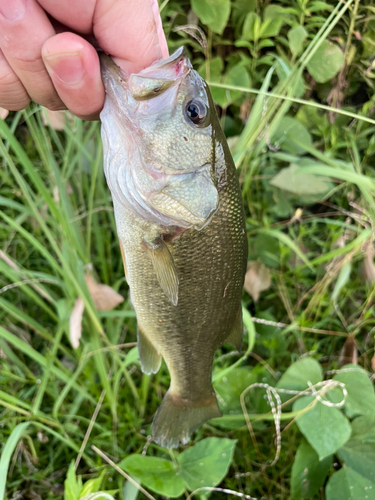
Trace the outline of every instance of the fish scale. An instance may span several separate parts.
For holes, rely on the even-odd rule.
[[[165,162],[169,177],[165,184],[174,194],[169,203],[172,207],[180,195],[182,200],[188,200],[195,211],[196,200],[190,200],[192,194],[205,201],[206,205],[216,204],[216,208],[203,223],[201,227],[181,227],[177,224],[168,226],[140,216],[136,210],[116,197],[122,178],[117,172],[116,191],[112,189],[115,215],[119,238],[123,251],[127,279],[131,293],[131,300],[137,315],[138,327],[138,343],[142,368],[147,373],[156,372],[160,365],[160,354],[164,359],[171,376],[171,384],[156,414],[153,425],[153,439],[162,446],[175,447],[188,441],[192,432],[207,420],[220,415],[211,379],[214,353],[227,340],[239,347],[242,335],[241,296],[247,258],[247,245],[243,204],[235,167],[217,117],[214,104],[208,89],[198,74],[191,69],[181,49],[167,60],[151,67],[154,72],[159,66],[158,81],[162,80],[163,72],[184,58],[186,71],[179,83],[177,104],[170,114],[160,111],[157,120],[178,120],[175,130],[178,135],[174,145],[178,144],[184,123],[178,114],[184,105],[183,84],[189,93],[196,81],[200,86],[200,97],[204,88],[210,114],[208,127],[191,149],[193,161],[201,140],[203,150],[197,153],[204,158],[204,150],[210,151],[208,159],[214,190],[206,192],[207,179],[200,185],[201,170],[190,168],[185,156],[184,162],[190,170],[187,178],[171,175],[167,156]],[[116,120],[121,119],[121,113],[110,108],[115,102],[111,94],[108,72],[104,69],[104,81],[108,95],[106,101],[107,111],[102,114],[102,121],[106,131],[105,154],[105,167],[108,182],[111,188],[115,168],[124,168],[117,164],[118,154],[112,162],[106,152],[111,146],[108,116],[117,116]],[[151,146],[155,148],[154,137],[164,140],[162,129],[152,130],[152,122],[148,121],[143,127],[141,149],[148,152],[140,159],[139,168],[148,168],[144,157],[153,158]],[[184,154],[193,136],[201,133],[186,123],[188,142],[182,141]],[[172,151],[171,143],[158,151],[158,162],[163,156],[163,150]],[[142,83],[142,104],[147,96],[147,83]],[[173,286],[178,287],[178,300],[174,303]],[[141,114],[142,109],[136,102],[133,107]],[[147,144],[147,129],[151,130],[149,144]],[[146,201],[152,203],[152,195],[147,195]],[[161,206],[173,217],[169,207]],[[147,69],[138,75],[147,77]],[[141,118],[135,127],[142,128]],[[174,90],[172,84],[164,94]],[[171,127],[166,125],[169,139]],[[178,282],[171,284],[175,275]],[[127,103],[132,102],[127,96]],[[126,150],[123,155],[126,161]]]

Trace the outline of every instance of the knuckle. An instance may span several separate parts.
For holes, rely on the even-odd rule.
[[[39,88],[37,94],[29,93],[33,101],[39,104],[52,111],[56,111],[61,110],[66,108],[64,104],[56,92],[52,85],[50,85]]]
[[[11,70],[9,66],[2,67],[0,66],[0,106],[11,111],[16,111],[21,110],[28,106],[30,99],[25,89],[15,73]]]
[[[0,88],[11,87],[19,83],[19,79],[18,78],[12,70],[8,71],[0,72]]]
[[[0,95],[0,107],[2,107],[10,111],[18,111],[24,109],[28,106],[30,102],[30,98],[25,94],[24,95],[17,98],[18,99],[9,100],[9,98],[5,99],[3,98],[1,94]]]
[[[60,111],[65,110],[67,109],[63,102],[61,101],[50,101],[52,102],[45,103],[44,106],[50,110],[53,111]]]

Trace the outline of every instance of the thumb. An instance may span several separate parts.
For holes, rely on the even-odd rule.
[[[157,0],[97,0],[93,21],[94,35],[103,50],[113,56],[122,69],[128,73],[138,72],[161,58],[168,56],[168,50],[158,8]]]

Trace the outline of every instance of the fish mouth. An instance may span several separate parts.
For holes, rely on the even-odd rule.
[[[103,80],[109,78],[107,77],[112,77],[118,84],[122,84],[127,78],[127,76],[123,70],[114,62],[110,56],[103,52],[98,53],[99,56],[101,72]]]
[[[111,57],[103,52],[99,53],[101,72],[103,80],[112,80],[112,82],[122,87],[126,84],[127,89],[135,100],[146,100],[158,96],[170,87],[184,78],[189,73],[192,68],[191,64],[188,58],[186,48],[183,46],[178,49],[169,57],[158,61],[138,73],[128,75],[113,61]]]

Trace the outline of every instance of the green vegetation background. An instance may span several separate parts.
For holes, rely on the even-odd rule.
[[[148,441],[153,415],[170,382],[165,365],[156,376],[142,376],[135,347],[137,321],[129,303],[109,194],[103,175],[99,125],[69,118],[63,132],[44,125],[37,105],[11,115],[0,123],[0,451],[0,499],[119,499],[185,497],[198,488],[219,488],[195,493],[199,498],[230,498],[230,490],[243,498],[355,500],[375,499],[375,474],[374,319],[375,123],[375,8],[371,0],[322,1],[314,0],[257,1],[253,0],[164,0],[160,6],[171,52],[184,43],[195,66],[208,80],[239,171],[247,219],[250,263],[243,298],[246,332],[243,352],[239,354],[226,347],[217,353],[214,370],[215,386],[224,415],[202,427],[185,449],[169,452]],[[111,311],[100,311],[84,279],[86,274],[118,291],[126,300]],[[71,314],[79,296],[83,302],[82,336],[78,348],[73,348],[69,337]],[[141,484],[141,492],[125,476]]]

